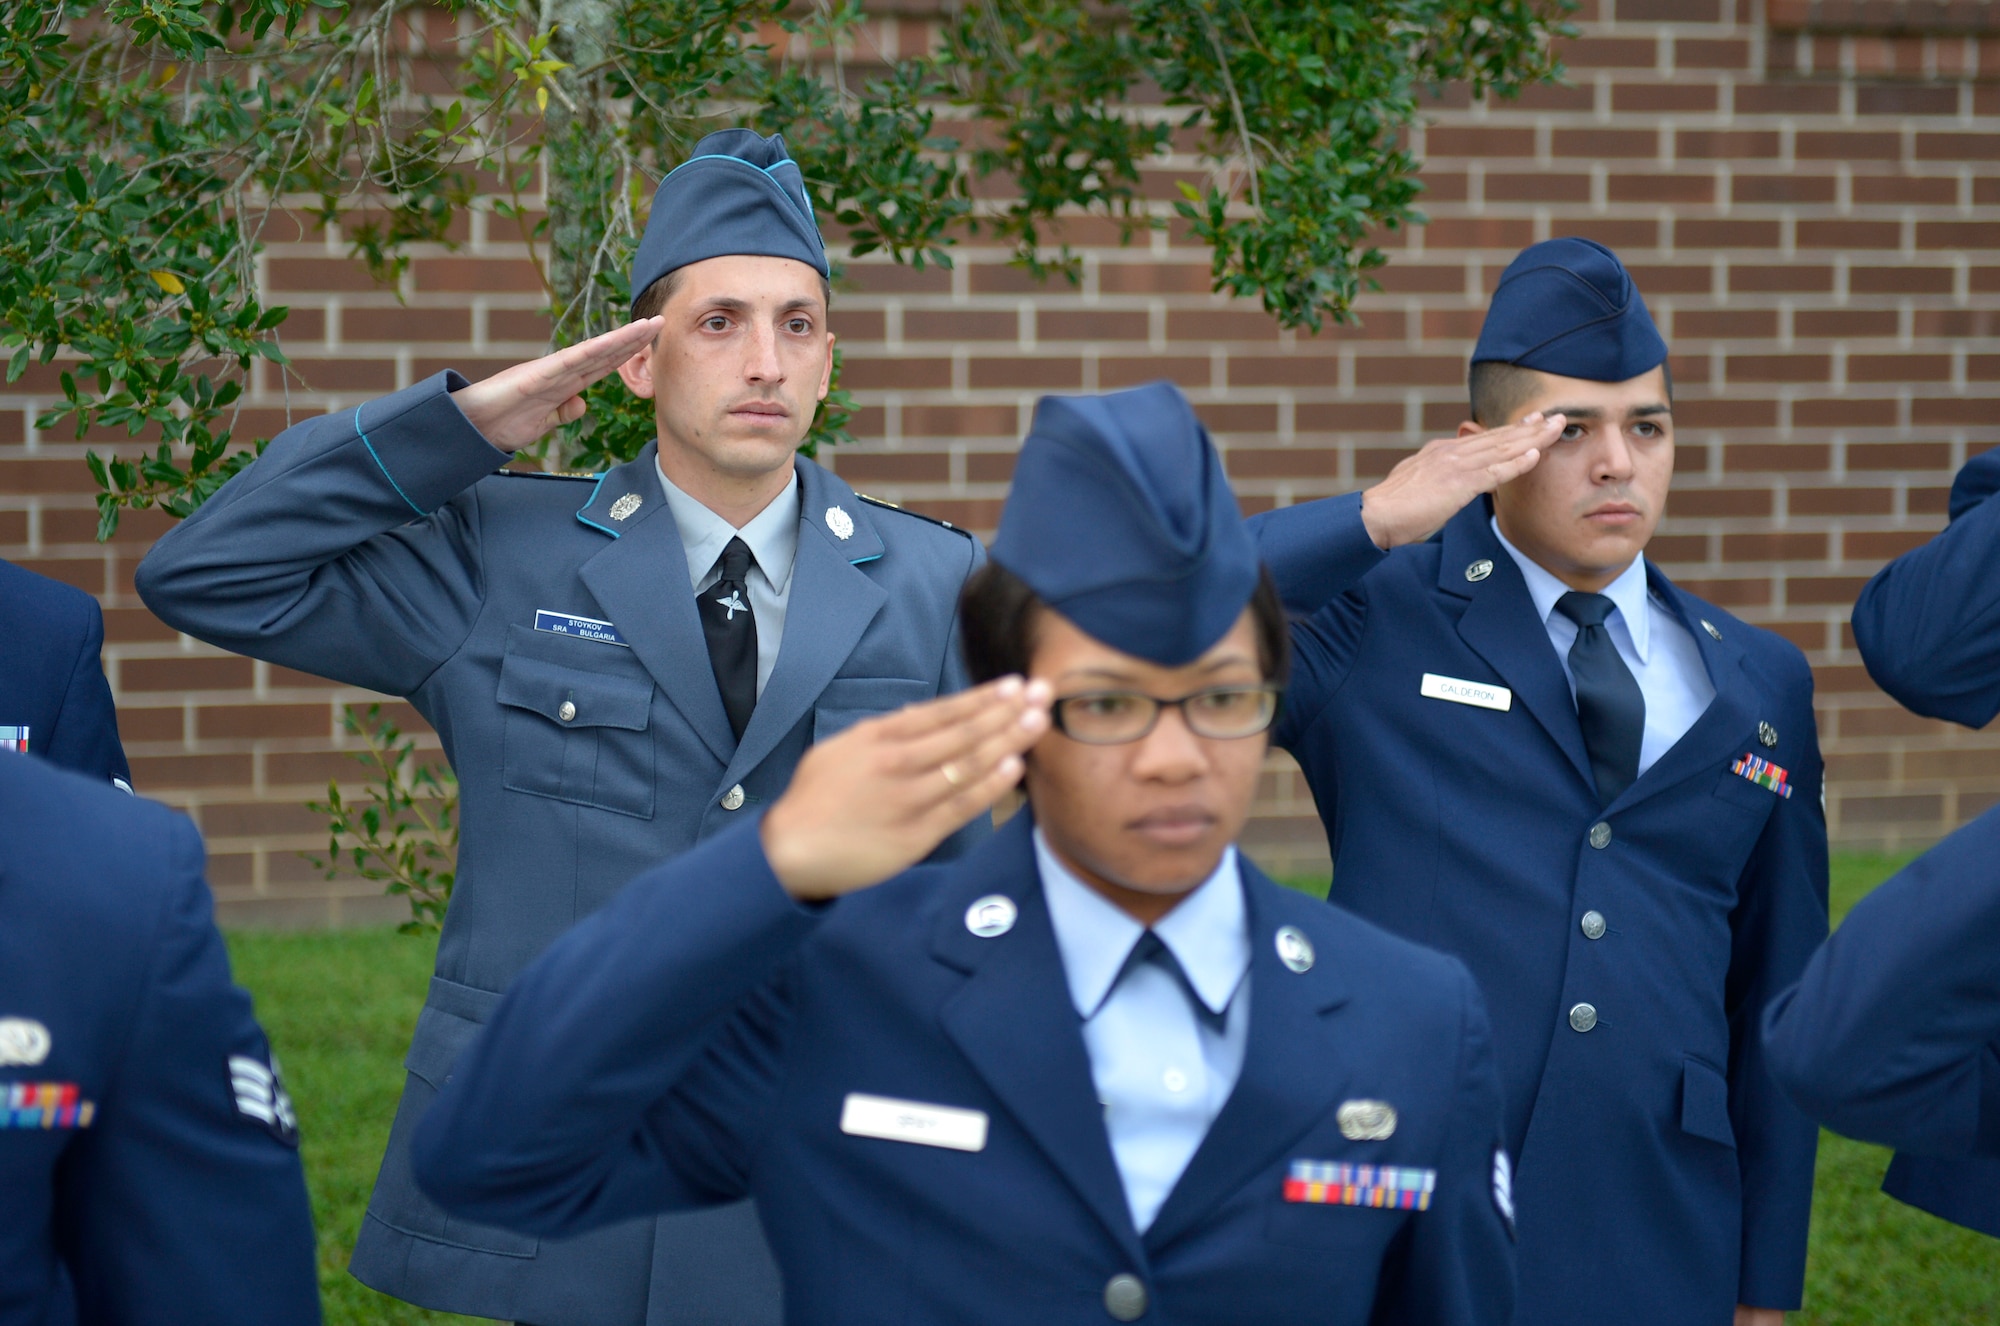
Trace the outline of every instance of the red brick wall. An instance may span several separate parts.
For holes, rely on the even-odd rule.
[[[1208,295],[1207,253],[1164,232],[1131,248],[1088,247],[1081,287],[1033,285],[991,248],[962,247],[950,273],[856,262],[834,312],[862,412],[859,445],[832,462],[861,489],[988,530],[1006,490],[1013,448],[1039,392],[1110,388],[1167,375],[1189,390],[1223,446],[1247,510],[1365,486],[1424,438],[1449,431],[1462,415],[1463,363],[1488,290],[1518,247],[1553,234],[1587,234],[1621,250],[1673,345],[1681,442],[1674,500],[1654,554],[1682,583],[1799,643],[1816,665],[1834,837],[1852,845],[1922,842],[2000,799],[2000,740],[1908,717],[1870,685],[1855,654],[1845,615],[1868,574],[1939,527],[1956,465],[2000,440],[2000,43],[1988,4],[1880,0],[1586,0],[1567,56],[1572,84],[1492,106],[1447,94],[1414,142],[1426,164],[1428,225],[1397,236],[1380,292],[1363,300],[1364,326],[1311,338],[1281,332],[1258,310]],[[354,768],[337,753],[337,705],[369,697],[198,646],[163,629],[132,595],[131,570],[162,521],[138,516],[110,546],[97,546],[81,447],[31,425],[52,387],[37,376],[0,401],[0,554],[99,594],[108,614],[107,662],[140,788],[191,810],[208,836],[226,915],[277,922],[392,916],[369,884],[322,882],[296,853],[324,841],[302,802]],[[295,308],[284,340],[308,386],[289,392],[293,415],[351,405],[448,364],[473,373],[537,353],[543,331],[535,282],[504,229],[477,218],[461,251],[420,254],[399,294],[372,287],[335,241],[273,245],[263,263],[271,295]],[[1324,837],[1290,765],[1274,758],[1252,843],[1279,870],[1324,869]],[[245,429],[274,431],[288,403],[269,379]],[[922,23],[883,24],[883,44],[923,40]],[[1182,159],[1158,171],[1155,196],[1167,198]]]

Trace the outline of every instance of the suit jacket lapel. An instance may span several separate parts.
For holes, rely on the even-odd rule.
[[[865,506],[842,481],[807,459],[797,461],[802,486],[797,551],[787,599],[784,629],[777,660],[723,781],[741,780],[765,758],[815,704],[828,682],[836,675],[886,601],[887,594],[858,564],[878,560],[885,549]],[[697,643],[701,643],[700,628],[690,597],[689,620],[694,623]],[[703,672],[715,689],[703,644]],[[846,517],[844,522],[828,516],[835,507]],[[850,532],[842,539],[836,529]]]
[[[728,764],[737,747],[721,702],[687,570],[686,550],[659,483],[652,444],[634,460],[602,475],[589,502],[578,512],[577,520],[613,536],[609,543],[581,566],[580,577],[646,669],[720,762]]]
[[[1503,677],[1518,702],[1525,706],[1569,759],[1587,785],[1596,786],[1570,687],[1516,563],[1493,534],[1484,499],[1468,505],[1445,527],[1438,589],[1468,602],[1457,626],[1462,639]],[[1468,580],[1467,570],[1484,561],[1491,570],[1479,581]]]
[[[1242,1069],[1234,1090],[1145,1235],[1146,1248],[1157,1251],[1199,1224],[1216,1206],[1233,1195],[1343,1098],[1351,1067],[1341,1045],[1340,1009],[1348,1000],[1348,989],[1329,953],[1303,974],[1291,971],[1279,961],[1273,938],[1280,924],[1292,923],[1323,944],[1329,927],[1340,915],[1311,899],[1276,886],[1246,859],[1240,859],[1246,893],[1247,917],[1252,939],[1250,1025]]]
[[[967,975],[966,984],[941,1007],[944,1032],[1137,1266],[1144,1257],[1110,1148],[1081,1031],[1044,899],[1032,848],[1030,815],[1023,811],[955,871],[933,938],[933,957]],[[987,939],[974,936],[964,926],[964,912],[973,900],[993,892],[1012,898],[1020,911],[1014,927],[1003,936]]]
[[[1607,811],[1629,806],[1668,789],[1741,751],[1754,738],[1759,692],[1743,666],[1742,648],[1724,632],[1719,640],[1700,624],[1701,606],[1673,584],[1649,561],[1647,565],[1649,589],[1667,604],[1697,644],[1716,697],[1678,741],[1639,777]]]

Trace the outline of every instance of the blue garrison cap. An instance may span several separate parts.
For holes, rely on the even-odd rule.
[[[1164,666],[1179,666],[1197,658],[1232,629],[1260,580],[1258,555],[1210,439],[1184,395],[1168,382],[1103,395],[1042,398],[1020,453],[991,554],[994,561],[1024,580],[1042,602],[1105,645]]]
[[[1471,362],[1499,361],[1560,376],[1614,383],[1637,377],[1664,362],[1669,352],[1629,274],[1613,251],[1589,239],[1569,237],[1548,240],[1526,248],[1506,269],[1494,294]]]
[[[709,258],[734,254],[796,258],[828,276],[828,259],[799,168],[790,158],[782,136],[763,137],[740,127],[709,134],[698,143],[691,157],[661,180],[632,266],[631,295],[635,301],[651,284],[675,269]]]

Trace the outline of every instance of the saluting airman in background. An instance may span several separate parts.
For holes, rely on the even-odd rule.
[[[1297,757],[1327,826],[1334,857],[1333,902],[1467,962],[1490,1004],[1507,1104],[1507,1145],[1518,1158],[1522,1326],[1715,1326],[1772,1320],[1801,1301],[1817,1129],[1779,1092],[1765,1066],[1758,1018],[1826,936],[1827,850],[1810,670],[1798,648],[1680,589],[1643,556],[1666,503],[1674,462],[1673,400],[1665,344],[1617,256],[1586,239],[1554,239],[1526,249],[1497,285],[1470,367],[1471,421],[1405,460],[1368,492],[1280,509],[1251,522],[1297,621],[1295,678],[1274,740]]]
[[[976,540],[943,524],[864,501],[828,470],[795,455],[831,375],[825,252],[799,173],[780,140],[737,129],[709,136],[660,186],[631,277],[637,321],[620,330],[473,384],[446,372],[394,395],[294,427],[151,551],[137,573],[141,596],[170,625],[225,648],[410,700],[436,728],[461,787],[462,852],[434,980],[407,1059],[410,1077],[351,1268],[366,1284],[427,1307],[546,1326],[656,1326],[691,1321],[776,1326],[780,1283],[750,1206],[625,1224],[581,1238],[549,1242],[451,1218],[417,1191],[407,1165],[410,1131],[509,982],[546,945],[642,870],[724,829],[783,790],[806,747],[856,721],[963,685],[953,620],[960,588],[984,558]],[[614,369],[657,409],[658,443],[592,481],[494,473],[519,448],[583,412],[578,392]],[[946,851],[981,835],[974,823]]]

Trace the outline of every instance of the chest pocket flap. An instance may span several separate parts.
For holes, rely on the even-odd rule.
[[[515,626],[502,663],[496,697],[506,712],[503,752],[503,786],[511,790],[644,818],[653,816],[655,796],[655,750],[649,727],[654,690],[652,679],[627,652],[614,646],[544,635],[540,639],[526,627]]]
[[[510,652],[503,662],[497,697],[501,704],[533,712],[569,728],[606,727],[641,732],[647,728],[653,689],[650,679],[629,678],[575,668]]]

